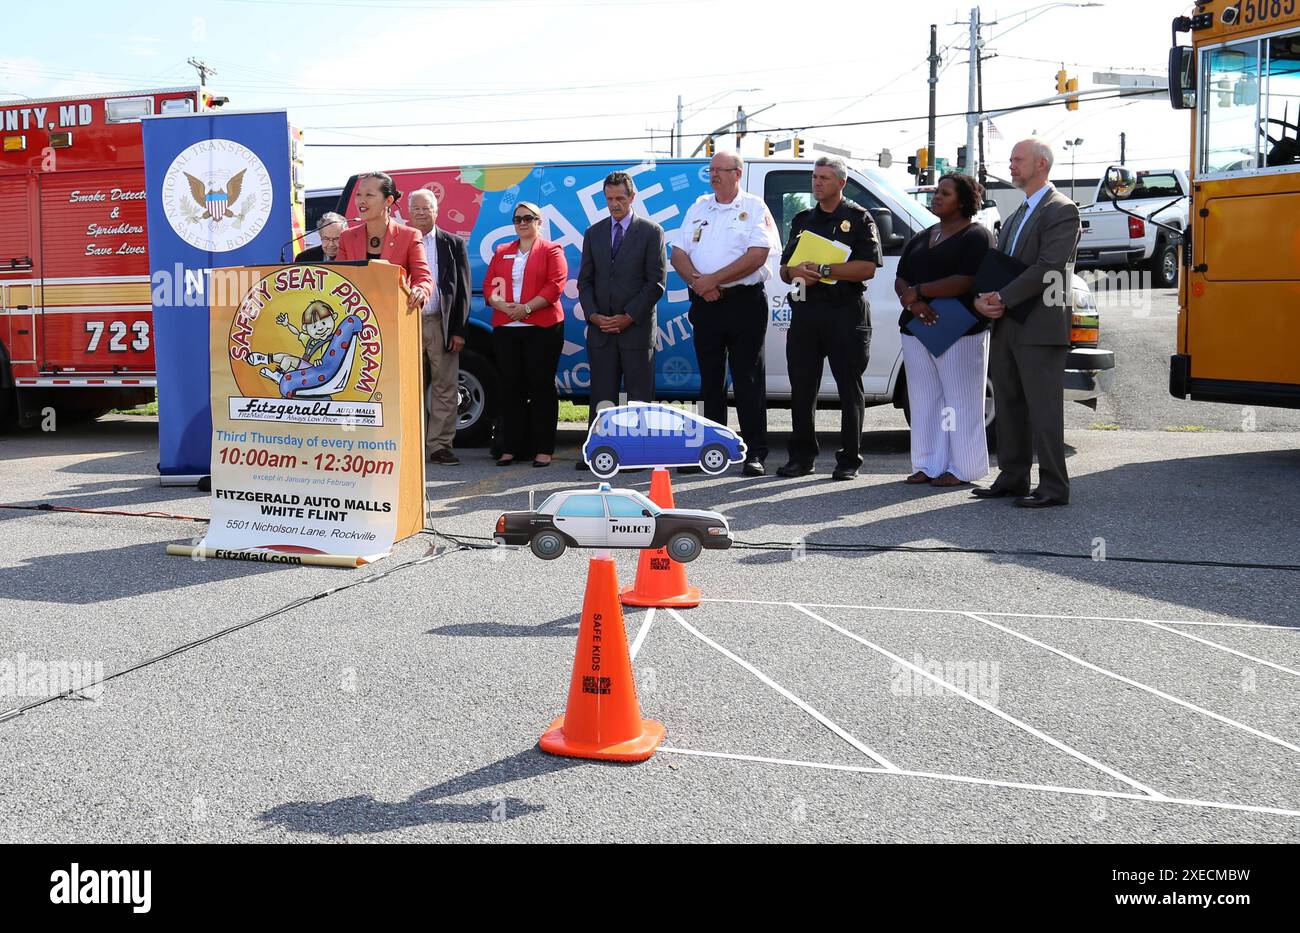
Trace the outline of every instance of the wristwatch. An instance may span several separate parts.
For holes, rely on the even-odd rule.
[[[822,263],[818,267],[818,272],[821,277],[824,278],[830,277],[831,273],[831,264]]]

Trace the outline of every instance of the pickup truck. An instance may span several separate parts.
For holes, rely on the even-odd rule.
[[[480,289],[495,246],[515,235],[509,219],[515,203],[522,198],[542,206],[542,236],[563,245],[570,275],[562,296],[565,341],[555,380],[561,398],[587,402],[591,370],[586,358],[585,322],[576,287],[584,230],[607,214],[602,192],[605,174],[617,169],[633,174],[638,191],[633,210],[673,233],[696,198],[710,193],[707,159],[567,161],[390,169],[399,189],[408,194],[421,186],[433,190],[439,201],[438,227],[467,239],[473,289],[467,345],[460,355],[460,406],[456,446],[467,447],[486,445],[499,403],[500,385],[490,339],[490,315]],[[879,227],[885,262],[868,285],[872,324],[869,365],[863,379],[867,405],[892,405],[909,416],[894,281],[898,260],[906,241],[938,220],[889,176],[874,169],[851,166],[845,195],[870,211]],[[657,399],[672,400],[698,399],[700,380],[693,344],[685,283],[670,269],[665,297],[658,304],[655,364]],[[1073,280],[1074,314],[1071,351],[1064,374],[1067,399],[1093,407],[1112,383],[1114,359],[1111,351],[1097,348],[1099,314],[1087,284],[1077,274]],[[745,163],[741,187],[766,201],[785,244],[794,215],[814,203],[811,193],[812,160],[756,159]],[[773,273],[766,283],[770,317],[766,341],[766,370],[769,407],[788,406],[791,391],[784,344],[791,320],[790,289],[775,272],[780,258],[775,251],[768,262]],[[355,175],[328,208],[355,218]],[[828,366],[819,389],[819,406],[837,407],[838,393]],[[991,390],[986,390],[986,426],[995,418]],[[398,201],[398,220],[407,201]]]
[[[1177,168],[1135,172],[1137,185],[1133,193],[1124,203],[1126,209],[1139,217],[1129,217],[1117,210],[1105,190],[1103,182],[1099,183],[1094,204],[1080,210],[1082,229],[1076,264],[1076,269],[1107,268],[1143,269],[1152,273],[1152,286],[1159,288],[1173,288],[1178,286],[1179,259],[1177,238],[1142,218],[1159,221],[1182,230],[1187,230],[1190,199],[1188,178],[1185,171]]]

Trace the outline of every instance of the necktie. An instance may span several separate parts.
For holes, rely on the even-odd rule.
[[[623,227],[621,223],[615,223],[613,238],[611,249],[611,259],[616,259],[618,253],[621,247],[623,240]]]
[[[1004,251],[1009,255],[1013,254],[1020,227],[1027,209],[1027,200],[1013,214],[1009,220],[1005,229],[1006,238],[1005,243],[1006,247]]]

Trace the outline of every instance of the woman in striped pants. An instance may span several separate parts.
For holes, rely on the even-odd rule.
[[[983,477],[990,470],[984,422],[984,405],[989,343],[989,321],[975,312],[972,288],[975,275],[987,251],[995,245],[991,231],[971,221],[982,204],[983,189],[971,176],[950,173],[939,181],[930,208],[940,222],[917,235],[907,245],[900,260],[895,287],[903,308],[899,321],[911,419],[911,458],[914,471],[906,483],[948,487],[965,485]],[[931,327],[938,317],[930,301],[941,298],[956,299],[970,311],[975,320],[961,337],[936,358],[906,327],[914,318]]]

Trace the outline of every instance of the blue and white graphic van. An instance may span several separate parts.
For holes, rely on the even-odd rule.
[[[526,199],[543,207],[541,237],[563,244],[570,271],[561,302],[566,313],[564,350],[555,376],[561,397],[585,403],[590,385],[583,312],[578,301],[577,281],[584,230],[604,216],[603,180],[610,171],[623,170],[634,176],[638,191],[633,210],[662,226],[671,240],[692,202],[710,192],[707,158],[646,161],[549,162],[391,170],[391,174],[404,195],[398,206],[399,220],[410,192],[426,186],[439,198],[438,227],[467,239],[472,269],[471,333],[461,357],[461,405],[457,444],[467,446],[486,443],[497,406],[499,382],[489,339],[491,316],[480,291],[493,248],[515,235],[511,221],[515,202]],[[883,172],[851,166],[845,195],[873,213],[881,235],[887,261],[869,284],[872,330],[869,365],[863,380],[868,405],[891,404],[906,409],[906,394],[894,283],[899,254],[909,238],[936,221],[932,214]],[[697,399],[700,383],[689,320],[687,288],[670,266],[666,294],[657,311],[656,393],[659,400],[680,401]],[[811,190],[812,160],[770,160],[747,161],[741,186],[764,199],[778,225],[784,246],[794,214],[813,205]],[[1110,374],[1109,351],[1084,350],[1096,346],[1096,311],[1085,282],[1075,277],[1077,347],[1067,363],[1067,398],[1087,402],[1104,393]],[[769,259],[772,274],[766,285],[770,311],[766,356],[769,406],[789,405],[790,388],[784,347],[790,319],[789,290],[776,273],[780,257],[774,253]],[[355,177],[346,184],[335,210],[355,218]],[[832,406],[839,400],[828,367],[823,374],[821,401]],[[990,395],[987,418],[993,417]]]

